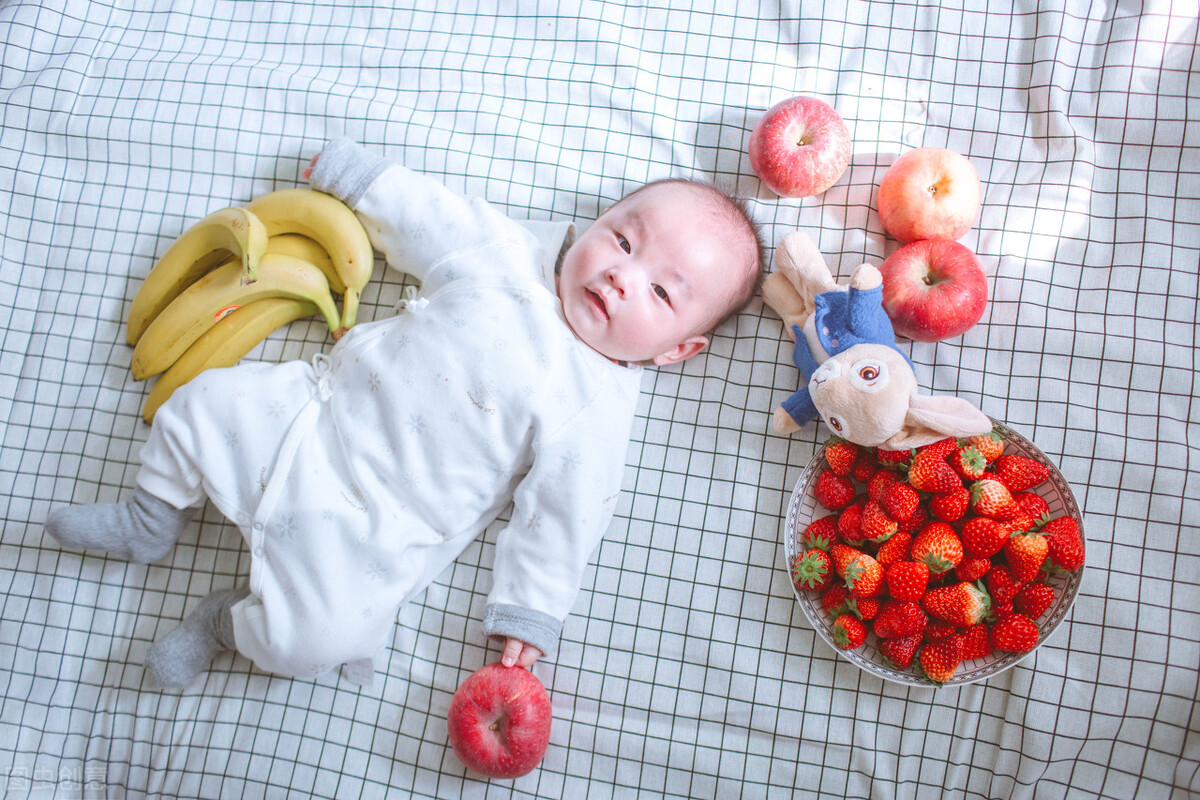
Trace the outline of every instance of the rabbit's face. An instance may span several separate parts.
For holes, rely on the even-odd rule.
[[[809,384],[811,398],[826,424],[839,436],[864,446],[877,446],[896,434],[904,427],[912,396],[917,392],[916,378],[908,364],[900,353],[886,345],[859,344],[827,359],[812,375]]]

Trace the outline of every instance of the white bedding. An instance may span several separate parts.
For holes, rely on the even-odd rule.
[[[763,3],[581,2],[360,4],[287,2],[9,2],[0,2],[0,270],[3,535],[0,545],[0,785],[13,797],[527,797],[1182,798],[1200,792],[1200,580],[1197,315],[1200,250],[1200,92],[1197,2],[1022,4],[1010,14],[980,3]],[[985,179],[984,213],[963,241],[983,258],[992,294],[982,322],[960,338],[933,345],[904,342],[926,391],[957,393],[1024,434],[1060,465],[1084,511],[1089,561],[1076,606],[1052,638],[1022,664],[981,684],[933,691],[884,683],[834,654],[805,623],[781,564],[784,511],[796,479],[828,431],[812,426],[789,438],[770,433],[769,414],[798,382],[779,319],[759,303],[717,333],[709,356],[647,375],[618,516],[595,558],[557,658],[535,667],[555,703],[551,746],[540,768],[519,780],[486,782],[466,772],[446,743],[444,714],[460,681],[499,653],[478,631],[495,535],[491,530],[399,617],[393,644],[372,686],[359,687],[332,673],[315,682],[274,678],[229,654],[184,694],[161,693],[141,666],[147,647],[211,589],[234,585],[249,567],[239,534],[209,508],[168,558],[147,568],[59,549],[41,530],[55,503],[116,500],[130,492],[146,427],[139,414],[145,386],[131,380],[123,319],[141,279],[178,233],[209,211],[301,182],[300,169],[334,135],[345,135],[530,219],[590,218],[638,183],[670,175],[706,176],[748,196],[771,245],[799,227],[817,240],[840,276],[890,253],[874,203],[874,187],[897,154],[916,145],[945,146],[967,154]],[[855,138],[852,168],[820,198],[780,200],[758,184],[744,150],[751,129],[766,107],[793,94],[815,94],[839,108]],[[250,356],[273,361],[316,354],[330,343],[317,319],[281,330]],[[378,265],[360,319],[391,314],[403,277]]]

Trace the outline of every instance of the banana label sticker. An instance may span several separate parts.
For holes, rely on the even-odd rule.
[[[217,311],[214,317],[214,322],[218,322],[240,307],[240,304],[232,304],[224,307]]]

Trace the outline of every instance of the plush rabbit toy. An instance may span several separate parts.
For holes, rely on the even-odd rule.
[[[798,231],[785,237],[776,250],[777,271],[768,276],[763,285],[763,301],[780,315],[795,342],[793,360],[808,382],[774,411],[773,426],[778,433],[790,434],[819,416],[839,436],[857,444],[899,450],[918,447],[949,436],[964,437],[986,433],[992,429],[991,419],[966,401],[958,398],[920,394],[911,362],[896,346],[892,324],[882,306],[882,279],[878,268],[865,264],[855,270],[848,286],[838,286],[812,240]]]

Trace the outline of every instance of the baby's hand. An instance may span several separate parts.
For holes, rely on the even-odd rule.
[[[302,170],[302,177],[306,179],[311,179],[313,170],[315,167],[320,156],[320,152],[312,157],[309,166]]]
[[[544,654],[541,650],[518,639],[507,637],[501,659],[503,666],[520,666],[528,669]]]

